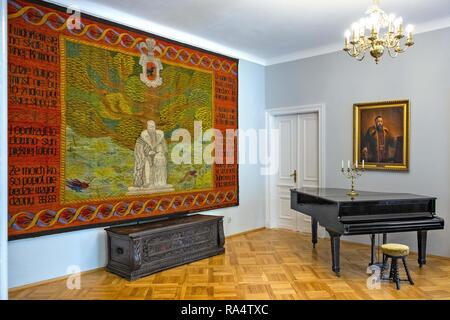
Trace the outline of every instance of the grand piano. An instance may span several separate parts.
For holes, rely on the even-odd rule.
[[[317,228],[318,224],[324,227],[331,237],[332,269],[338,277],[340,273],[340,236],[345,235],[355,235],[370,234],[372,242],[372,263],[374,263],[374,242],[376,234],[383,234],[383,242],[386,242],[386,233],[392,233],[416,231],[418,242],[418,262],[421,267],[426,263],[426,253],[427,231],[444,229],[444,220],[435,215],[435,204],[436,198],[418,195],[401,193],[387,193],[358,191],[360,195],[353,197],[347,195],[348,190],[332,188],[301,188],[299,189],[291,189],[291,208],[304,214],[311,216],[312,226],[312,243],[314,248],[317,242]]]

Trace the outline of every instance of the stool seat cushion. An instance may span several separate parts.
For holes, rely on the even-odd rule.
[[[390,256],[399,257],[407,256],[409,253],[409,248],[407,245],[392,243],[386,243],[388,244],[383,244],[381,247],[383,254]]]

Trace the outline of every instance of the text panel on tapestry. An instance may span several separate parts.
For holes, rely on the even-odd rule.
[[[11,239],[146,218],[162,215],[206,210],[238,204],[238,183],[237,144],[235,135],[227,135],[228,131],[237,129],[238,60],[188,46],[97,18],[83,15],[78,17],[69,10],[39,1],[9,0],[8,5],[9,69],[9,232]],[[226,161],[208,161],[208,155],[226,155]],[[217,135],[227,137],[223,144],[218,144]]]

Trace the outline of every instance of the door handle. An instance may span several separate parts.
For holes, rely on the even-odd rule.
[[[293,170],[295,171],[290,175],[290,177],[294,177],[294,183],[298,182],[297,181],[297,170]]]

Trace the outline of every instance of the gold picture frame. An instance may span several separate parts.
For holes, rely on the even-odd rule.
[[[409,171],[410,125],[410,105],[409,100],[398,100],[392,101],[361,103],[355,103],[353,109],[354,132],[353,147],[353,162],[361,165],[364,159],[364,166],[366,170],[380,170]]]

